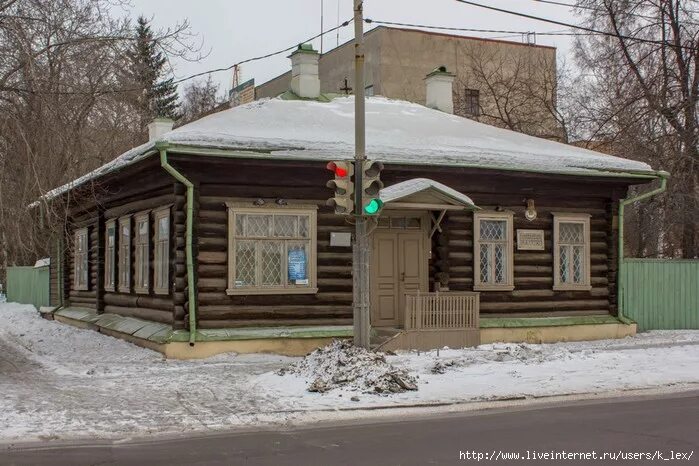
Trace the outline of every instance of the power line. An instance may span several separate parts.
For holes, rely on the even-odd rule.
[[[468,0],[455,0],[457,2],[481,8],[508,14],[548,23],[554,24],[574,29],[582,30],[594,34],[602,35],[624,39],[638,42],[663,45],[695,51],[695,48],[681,45],[677,45],[666,42],[649,39],[634,37],[603,31],[588,27],[568,23],[560,21],[536,16],[483,4],[478,3]]]
[[[371,24],[376,24],[392,26],[407,27],[441,30],[465,32],[492,33],[505,34],[513,34],[518,36],[533,33],[539,36],[569,36],[590,35],[593,33],[585,33],[565,32],[565,30],[560,30],[547,32],[525,31],[503,30],[483,29],[469,28],[451,27],[409,23],[394,22],[388,21],[378,20],[367,18],[364,22]],[[503,37],[517,37],[515,36],[509,35]]]
[[[172,84],[178,84],[201,76],[224,71],[228,71],[243,64],[261,60],[284,53],[291,51],[297,48],[299,44],[310,42],[318,38],[347,26],[354,20],[352,18],[334,27],[315,35],[289,47],[273,52],[264,55],[248,58],[225,67],[212,69],[194,74],[178,79],[172,81]],[[131,92],[143,90],[143,86],[124,89],[107,89],[100,91],[93,92],[79,91],[43,91],[39,92],[26,89],[14,88],[13,91],[35,94],[62,95],[104,95]]]

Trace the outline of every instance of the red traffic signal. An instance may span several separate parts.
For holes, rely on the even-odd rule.
[[[327,169],[334,172],[336,176],[342,178],[346,177],[351,174],[347,162],[329,162],[326,166]]]

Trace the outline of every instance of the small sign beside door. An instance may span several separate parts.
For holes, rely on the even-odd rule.
[[[537,250],[542,251],[545,249],[544,242],[544,230],[518,229],[517,232],[517,250]]]

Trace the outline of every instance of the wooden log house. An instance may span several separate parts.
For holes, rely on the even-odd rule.
[[[87,191],[92,194],[70,205],[67,233],[52,262],[51,296],[58,320],[87,322],[102,331],[159,349],[175,357],[200,357],[220,351],[273,351],[299,354],[334,337],[352,335],[352,217],[337,215],[326,203],[329,196],[327,162],[353,158],[353,99],[321,95],[306,67],[302,79],[292,80],[292,89],[279,97],[225,110],[173,130],[166,120],[151,124],[151,140],[79,180],[49,193],[42,202]],[[367,152],[370,159],[383,161],[384,205],[372,231],[372,269],[371,322],[377,340],[391,336],[384,348],[475,344],[481,341],[537,339],[541,341],[618,336],[636,331],[617,317],[617,208],[630,186],[653,181],[661,175],[647,165],[489,126],[450,114],[449,99],[439,95],[452,76],[442,68],[427,77],[428,99],[435,108],[377,97],[367,99]],[[291,56],[295,70],[299,60],[317,66],[317,53],[302,48]],[[168,353],[168,345],[182,346]]]

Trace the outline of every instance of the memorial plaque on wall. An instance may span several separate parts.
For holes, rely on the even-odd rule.
[[[542,251],[545,249],[544,242],[544,230],[518,229],[517,232],[517,250],[535,250]]]

